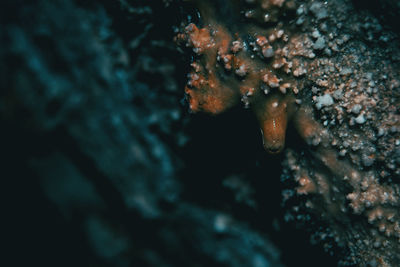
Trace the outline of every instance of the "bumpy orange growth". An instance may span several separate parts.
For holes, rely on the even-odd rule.
[[[214,29],[212,35],[209,28],[199,28],[193,24],[189,24],[185,29],[185,34],[178,34],[177,40],[186,42],[186,45],[192,47],[194,52],[202,58],[200,60],[191,64],[192,70],[189,74],[189,79],[188,84],[185,88],[185,92],[190,105],[190,109],[194,112],[202,111],[207,113],[216,114],[220,113],[239,102],[240,97],[238,92],[232,88],[221,82],[217,76],[218,74],[215,66],[217,63],[217,56],[227,52],[230,41],[230,37],[226,30],[219,26]]]
[[[227,106],[231,106],[236,102],[238,102],[233,91],[225,90],[221,87],[213,85],[208,83],[206,86],[210,89],[198,88],[201,90],[192,90],[188,87],[185,87],[185,91],[190,108],[192,112],[202,111],[213,114],[218,114],[225,110]]]
[[[188,82],[185,88],[185,92],[192,112],[204,112],[212,114],[218,114],[237,104],[241,98],[246,108],[250,106],[258,119],[263,136],[264,148],[271,153],[279,153],[284,147],[287,124],[295,108],[293,95],[289,90],[297,90],[288,82],[281,82],[285,79],[278,78],[277,74],[286,75],[290,72],[290,65],[280,54],[280,48],[275,56],[273,45],[283,39],[283,31],[273,30],[268,41],[265,36],[255,33],[255,46],[260,56],[257,60],[244,42],[236,34],[234,39],[230,32],[223,26],[210,19],[209,23],[203,28],[198,28],[195,24],[191,23],[185,27],[183,31],[177,35],[176,41],[192,48],[196,55],[194,60],[191,64],[192,69],[188,76]]]

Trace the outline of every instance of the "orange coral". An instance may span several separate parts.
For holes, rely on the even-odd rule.
[[[235,105],[241,100],[246,108],[250,106],[259,121],[265,149],[272,153],[279,153],[284,147],[287,124],[295,109],[293,92],[298,92],[297,86],[293,86],[288,75],[291,71],[292,63],[285,58],[286,50],[279,47],[288,40],[283,30],[275,29],[267,31],[256,28],[248,28],[249,32],[254,32],[254,42],[245,42],[240,38],[238,33],[232,35],[221,23],[217,23],[211,17],[212,10],[204,5],[200,5],[207,21],[207,26],[199,29],[193,22],[184,27],[183,31],[176,36],[177,42],[192,48],[197,57],[191,65],[191,70],[185,91],[190,107],[193,112],[201,111],[212,114],[221,113]],[[261,4],[265,10],[272,8],[277,11],[282,5],[284,1],[263,1]],[[258,53],[256,59],[254,53]]]
[[[263,142],[265,149],[271,153],[279,153],[283,149],[285,142],[285,138],[287,125],[289,118],[292,113],[291,109],[293,109],[292,105],[292,98],[288,96],[283,97],[279,93],[269,96],[266,100],[256,104],[254,106],[255,113],[258,119],[263,137]]]
[[[191,66],[193,70],[189,75],[189,79],[188,84],[185,89],[191,110],[195,112],[202,111],[213,114],[217,114],[236,104],[239,98],[238,92],[224,82],[223,84],[217,76],[219,74],[215,67],[217,63],[217,56],[227,52],[229,36],[222,27],[215,29],[211,35],[209,28],[205,28],[199,29],[195,24],[189,24],[185,29],[185,34],[181,34],[177,36],[177,40],[186,41],[186,45],[192,47],[194,52],[198,55],[202,55],[201,61],[192,63]]]

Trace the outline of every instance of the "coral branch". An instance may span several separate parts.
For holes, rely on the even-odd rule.
[[[261,130],[263,137],[263,144],[266,150],[272,153],[277,153],[281,152],[284,147],[285,142],[286,130],[288,121],[291,116],[293,107],[293,101],[292,97],[287,96],[283,98],[280,94],[276,94],[270,96],[259,103],[254,104],[254,110],[257,117],[259,121]]]

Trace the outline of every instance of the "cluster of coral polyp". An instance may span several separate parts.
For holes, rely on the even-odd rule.
[[[400,91],[400,52],[398,46],[392,45],[400,40],[391,30],[384,31],[377,19],[356,9],[349,0],[323,1],[247,0],[243,1],[192,1],[200,15],[199,22],[184,22],[175,40],[182,46],[190,48],[193,57],[185,91],[192,111],[218,114],[242,102],[244,107],[252,109],[260,124],[265,148],[272,153],[280,152],[284,147],[287,124],[292,124],[300,137],[304,139],[306,146],[288,147],[285,151],[283,182],[295,180],[297,187],[283,191],[284,203],[291,203],[286,218],[304,221],[310,226],[310,218],[318,218],[322,223],[317,224],[313,239],[323,241],[327,250],[332,250],[332,244],[336,243],[346,254],[341,263],[377,266],[400,266]]]

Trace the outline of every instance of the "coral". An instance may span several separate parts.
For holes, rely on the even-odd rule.
[[[176,41],[183,46],[191,48],[196,58],[191,64],[191,71],[188,75],[189,79],[185,90],[191,110],[195,112],[201,111],[213,114],[217,114],[225,111],[241,101],[246,108],[251,108],[258,118],[263,135],[264,146],[268,152],[275,153],[281,151],[284,145],[287,123],[296,109],[294,105],[295,99],[293,95],[299,93],[291,74],[293,65],[295,76],[300,76],[303,70],[296,69],[302,64],[295,59],[302,48],[296,49],[292,47],[298,43],[289,41],[288,36],[282,29],[282,24],[274,29],[265,30],[254,25],[246,26],[242,30],[247,34],[236,33],[232,35],[225,25],[215,21],[212,15],[213,11],[211,7],[202,3],[200,14],[208,14],[203,17],[205,26],[199,29],[194,23],[184,26],[182,32],[177,34]],[[273,7],[275,17],[285,1],[268,1],[262,4],[262,8],[268,10]],[[284,6],[292,10],[295,4],[291,3]]]
[[[324,242],[327,249],[332,251],[331,239],[345,252],[341,264],[396,266],[400,259],[397,253],[400,249],[400,186],[400,115],[398,111],[400,78],[398,74],[400,54],[399,48],[391,44],[399,39],[389,28],[383,31],[379,21],[357,9],[348,1],[323,2],[315,1],[261,1],[200,2],[193,1],[200,14],[199,22],[182,23],[181,31],[176,35],[176,42],[191,49],[194,54],[185,90],[192,112],[201,111],[215,115],[225,111],[240,102],[253,111],[260,125],[265,149],[271,153],[281,152],[285,143],[286,129],[294,129],[306,145],[291,146],[285,152],[283,182],[294,180],[298,186],[288,188],[284,195],[284,203],[289,203],[290,196],[302,195],[305,200],[299,200],[287,217],[307,222],[311,218],[303,214],[311,214],[321,220],[326,229],[314,233],[314,238]],[[224,12],[234,13],[228,20]]]

